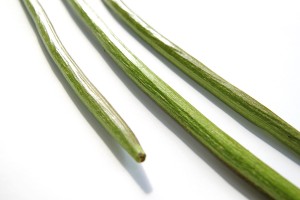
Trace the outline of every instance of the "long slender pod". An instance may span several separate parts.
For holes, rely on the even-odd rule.
[[[140,18],[132,11],[120,0],[103,0],[107,5],[143,39],[161,54],[195,81],[233,109],[234,110],[250,121],[268,132],[291,149],[298,154],[300,154],[300,132],[286,122],[266,107],[251,97],[247,94],[231,84],[208,68],[202,63],[160,34]]]
[[[109,103],[83,73],[65,49],[58,37],[51,23],[43,9],[37,0],[22,0],[35,23],[35,24],[41,38],[49,53],[65,78],[82,101],[93,114],[96,118],[121,145],[137,162],[142,162],[145,158],[145,154],[137,139],[131,130],[122,119]]]
[[[213,152],[216,156],[238,173],[263,191],[275,199],[300,199],[300,190],[294,185],[287,180],[261,161],[210,121],[168,85],[164,82],[124,46],[95,13],[83,0],[67,0],[71,6],[91,30],[105,50],[128,76],[147,94],[161,107],[193,136],[200,142]]]

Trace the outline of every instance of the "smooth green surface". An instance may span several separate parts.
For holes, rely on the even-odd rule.
[[[200,142],[208,148],[220,159],[235,171],[266,193],[275,199],[300,199],[300,190],[287,180],[261,161],[211,122],[189,103],[156,75],[147,67],[120,42],[113,34],[103,22],[87,4],[82,0],[69,0],[68,2],[91,30],[97,38],[100,43],[105,50],[128,76],[147,94],[160,106],[192,135]]]
[[[39,33],[49,53],[57,65],[64,76],[75,92],[97,119],[130,155],[138,162],[142,162],[145,158],[145,154],[138,141],[131,130],[103,96],[100,93],[86,77],[67,52],[58,38],[57,34],[56,34],[52,25],[43,9],[37,0],[23,0],[26,7],[35,23]]]
[[[102,0],[132,28],[135,32],[155,49],[195,81],[217,97],[229,106],[234,110],[239,113],[247,119],[268,132],[291,149],[298,154],[300,154],[300,132],[297,130],[260,103],[213,72],[203,64],[176,45],[161,35],[140,18],[132,11],[120,0]]]

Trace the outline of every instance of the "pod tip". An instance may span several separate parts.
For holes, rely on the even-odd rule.
[[[138,154],[136,160],[136,161],[140,163],[144,161],[146,157],[146,154],[143,152],[139,153]]]

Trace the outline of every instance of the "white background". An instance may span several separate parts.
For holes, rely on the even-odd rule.
[[[49,199],[64,200],[87,199],[91,200],[108,199],[221,199],[226,200],[239,199],[263,199],[267,198],[225,166],[167,115],[130,80],[107,55],[66,4],[61,1],[41,1],[58,34],[66,48],[77,63],[100,91],[106,97],[125,120],[135,133],[147,154],[147,160],[142,164],[137,164],[129,157],[98,123],[74,94],[47,53],[21,1],[9,0],[0,0],[0,93],[0,200],[32,200]],[[158,31],[190,53],[223,77],[261,102],[299,130],[300,126],[300,56],[300,7],[297,0],[256,0],[252,1],[228,0],[185,1],[161,0],[124,0],[131,8]],[[114,17],[100,0],[88,0],[95,10],[123,42],[149,67],[212,121],[256,155],[300,188],[300,158],[294,154],[263,131],[251,124],[192,81],[143,42],[131,31]]]

